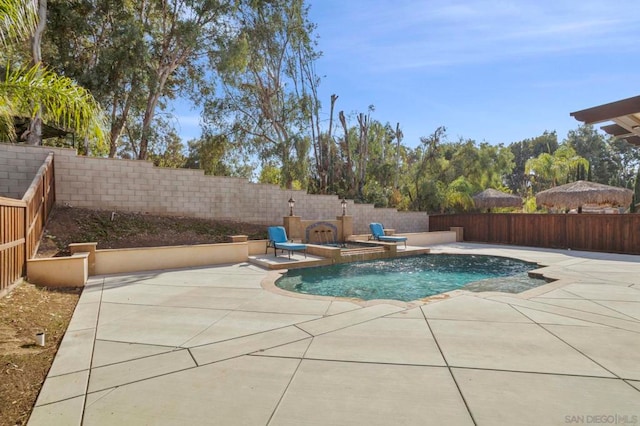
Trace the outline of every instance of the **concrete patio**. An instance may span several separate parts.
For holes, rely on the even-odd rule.
[[[95,277],[86,286],[28,424],[33,425],[202,425],[476,425],[640,424],[640,257],[632,256],[459,243],[432,247],[432,252],[488,254],[515,257],[549,266],[540,272],[559,280],[521,294],[455,292],[423,302],[360,304],[345,300],[288,296],[265,289],[261,283],[276,274],[249,264]]]

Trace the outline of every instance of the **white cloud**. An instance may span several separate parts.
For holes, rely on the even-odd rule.
[[[487,63],[500,61],[505,58],[530,57],[561,54],[565,52],[602,51],[614,49],[639,51],[640,46],[637,42],[639,33],[636,17],[640,14],[640,1],[618,1],[614,9],[611,3],[599,1],[529,1],[509,2],[496,0],[452,1],[417,1],[401,0],[389,1],[349,0],[335,3],[330,16],[322,17],[318,31],[321,37],[319,46],[328,55],[326,59],[333,62],[347,61],[377,72],[387,72],[405,69],[425,69],[473,63]]]

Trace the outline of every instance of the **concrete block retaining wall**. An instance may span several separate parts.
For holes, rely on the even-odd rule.
[[[308,194],[304,191],[286,191],[274,185],[252,183],[243,178],[207,176],[200,170],[155,168],[150,162],[77,156],[75,150],[58,148],[5,144],[0,144],[0,196],[21,199],[38,169],[50,151],[54,153],[56,184],[56,200],[59,205],[107,210],[140,212],[153,214],[186,216],[210,219],[223,219],[271,225],[282,223],[282,217],[289,214],[288,199],[292,196],[296,200],[295,214],[305,219],[332,219],[341,214],[340,200],[337,196]],[[385,208],[375,208],[369,204],[354,204],[352,200],[348,200],[347,213],[353,216],[354,233],[368,233],[368,223],[373,222],[382,222],[386,228],[393,228],[398,232],[428,232],[428,215],[422,212],[399,212],[395,209]]]

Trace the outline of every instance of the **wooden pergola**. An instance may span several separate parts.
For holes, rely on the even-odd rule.
[[[629,143],[640,147],[640,96],[630,98],[602,105],[570,113],[571,116],[586,124],[593,124],[605,122],[614,122],[610,124],[600,127],[603,131],[619,139],[624,139]]]

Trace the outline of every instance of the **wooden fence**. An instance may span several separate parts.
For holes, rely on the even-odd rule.
[[[633,254],[640,254],[640,214],[485,214],[429,215],[429,231],[449,230],[450,227],[464,227],[464,241],[539,247]]]
[[[55,201],[55,180],[53,154],[49,154],[33,181],[21,200],[0,197],[0,295],[26,273],[26,261],[34,256],[37,251],[39,243],[43,230]]]

